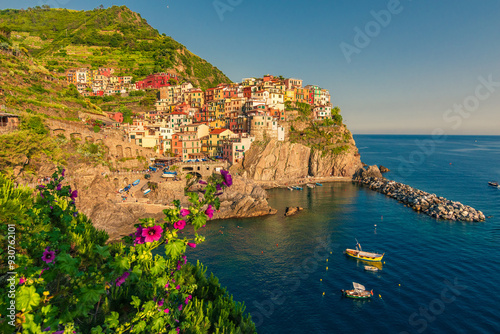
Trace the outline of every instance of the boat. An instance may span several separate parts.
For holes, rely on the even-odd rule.
[[[320,183],[316,183],[316,186],[324,186]]]
[[[162,178],[175,178],[177,176],[177,172],[173,171],[175,172],[169,171],[164,171],[162,175]]]
[[[355,250],[351,249],[346,249],[344,253],[349,256],[358,259],[366,261],[370,261],[379,262],[382,260],[385,253],[381,254],[373,252],[371,252],[363,251],[359,242],[356,239],[357,243],[356,248]]]
[[[298,190],[303,190],[303,188],[298,186],[293,186],[293,189]]]
[[[357,299],[368,299],[372,297],[373,295],[373,290],[369,291],[366,290],[364,286],[358,283],[353,282],[353,289],[351,290],[341,290],[343,296],[350,298]]]
[[[135,180],[132,184],[134,186],[138,185],[140,183],[140,179]]]
[[[149,188],[144,191],[143,192],[144,195],[149,194],[147,193],[151,192],[151,189]]]
[[[287,187],[287,189],[289,189],[291,191],[295,190],[291,187]]]
[[[495,187],[500,187],[498,183],[499,182],[488,182],[489,185]]]
[[[375,272],[379,271],[379,268],[378,268],[374,266],[367,265],[363,267],[366,271],[370,271]]]
[[[313,184],[307,184],[306,186],[309,188],[315,188],[315,185]]]
[[[122,188],[121,190],[120,188],[118,192],[121,193],[125,190]]]
[[[129,185],[128,185],[122,189],[124,190],[122,191],[126,192],[129,191],[132,186],[131,185],[130,183]]]

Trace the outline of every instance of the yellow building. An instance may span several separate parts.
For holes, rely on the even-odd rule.
[[[225,139],[229,139],[230,137],[234,135],[234,133],[230,130],[228,129],[219,128],[212,130],[209,135],[207,142],[207,148],[208,152],[207,153],[211,156],[221,155],[222,149],[222,144]]]

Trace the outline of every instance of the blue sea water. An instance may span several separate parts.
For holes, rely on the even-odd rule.
[[[214,221],[201,231],[208,240],[187,254],[191,261],[198,259],[214,273],[237,301],[243,301],[261,333],[500,333],[499,285],[500,247],[500,189],[488,186],[487,181],[500,180],[500,136],[449,136],[445,138],[433,138],[429,136],[357,135],[355,139],[363,161],[368,164],[381,164],[391,169],[386,177],[476,208],[492,217],[481,223],[465,223],[436,220],[418,213],[383,195],[350,183],[326,183],[321,187],[299,191],[275,189],[269,191],[271,206],[279,210],[277,215],[265,217]],[[346,257],[342,250],[355,247],[355,237],[365,250],[386,252],[381,272],[364,272],[364,263]],[[353,282],[358,282],[375,293],[370,301],[357,301],[341,297],[340,289],[351,288]],[[304,210],[295,216],[284,218],[286,206],[302,206]]]

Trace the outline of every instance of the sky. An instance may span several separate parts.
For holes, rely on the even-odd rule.
[[[305,1],[283,0],[158,0],[136,1],[78,0],[0,0],[0,8],[26,8],[47,4],[53,7],[83,10],[100,6],[125,5],[138,13],[160,32],[172,37],[191,51],[220,69],[235,83],[246,77],[261,77],[264,73],[304,79],[304,84],[315,84],[330,91],[333,105],[341,108],[344,121],[354,134],[423,134],[444,133],[448,135],[473,134],[500,135],[500,0],[471,1],[467,0],[399,0],[376,1],[362,0],[313,0]]]

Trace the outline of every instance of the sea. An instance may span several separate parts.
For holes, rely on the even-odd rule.
[[[500,181],[500,136],[451,136],[441,137],[406,135],[354,135],[363,163],[382,165],[390,169],[385,177],[481,210],[488,218],[485,222],[469,223],[438,220],[414,211],[393,199],[351,183],[325,183],[321,186],[301,190],[273,189],[268,191],[270,205],[278,210],[278,214],[264,217],[213,221],[200,231],[207,241],[187,253],[189,261],[200,260],[208,269],[207,273],[213,272],[237,301],[243,302],[257,326],[258,333],[282,334],[303,333],[500,333],[500,189],[489,186],[488,181]],[[377,273],[363,270],[366,263],[347,257],[342,252],[347,248],[355,248],[357,240],[364,250],[386,253]],[[341,289],[351,289],[354,282],[364,285],[367,290],[373,290],[373,297],[365,302],[342,297]],[[305,209],[293,217],[284,217],[285,207],[299,206]]]

